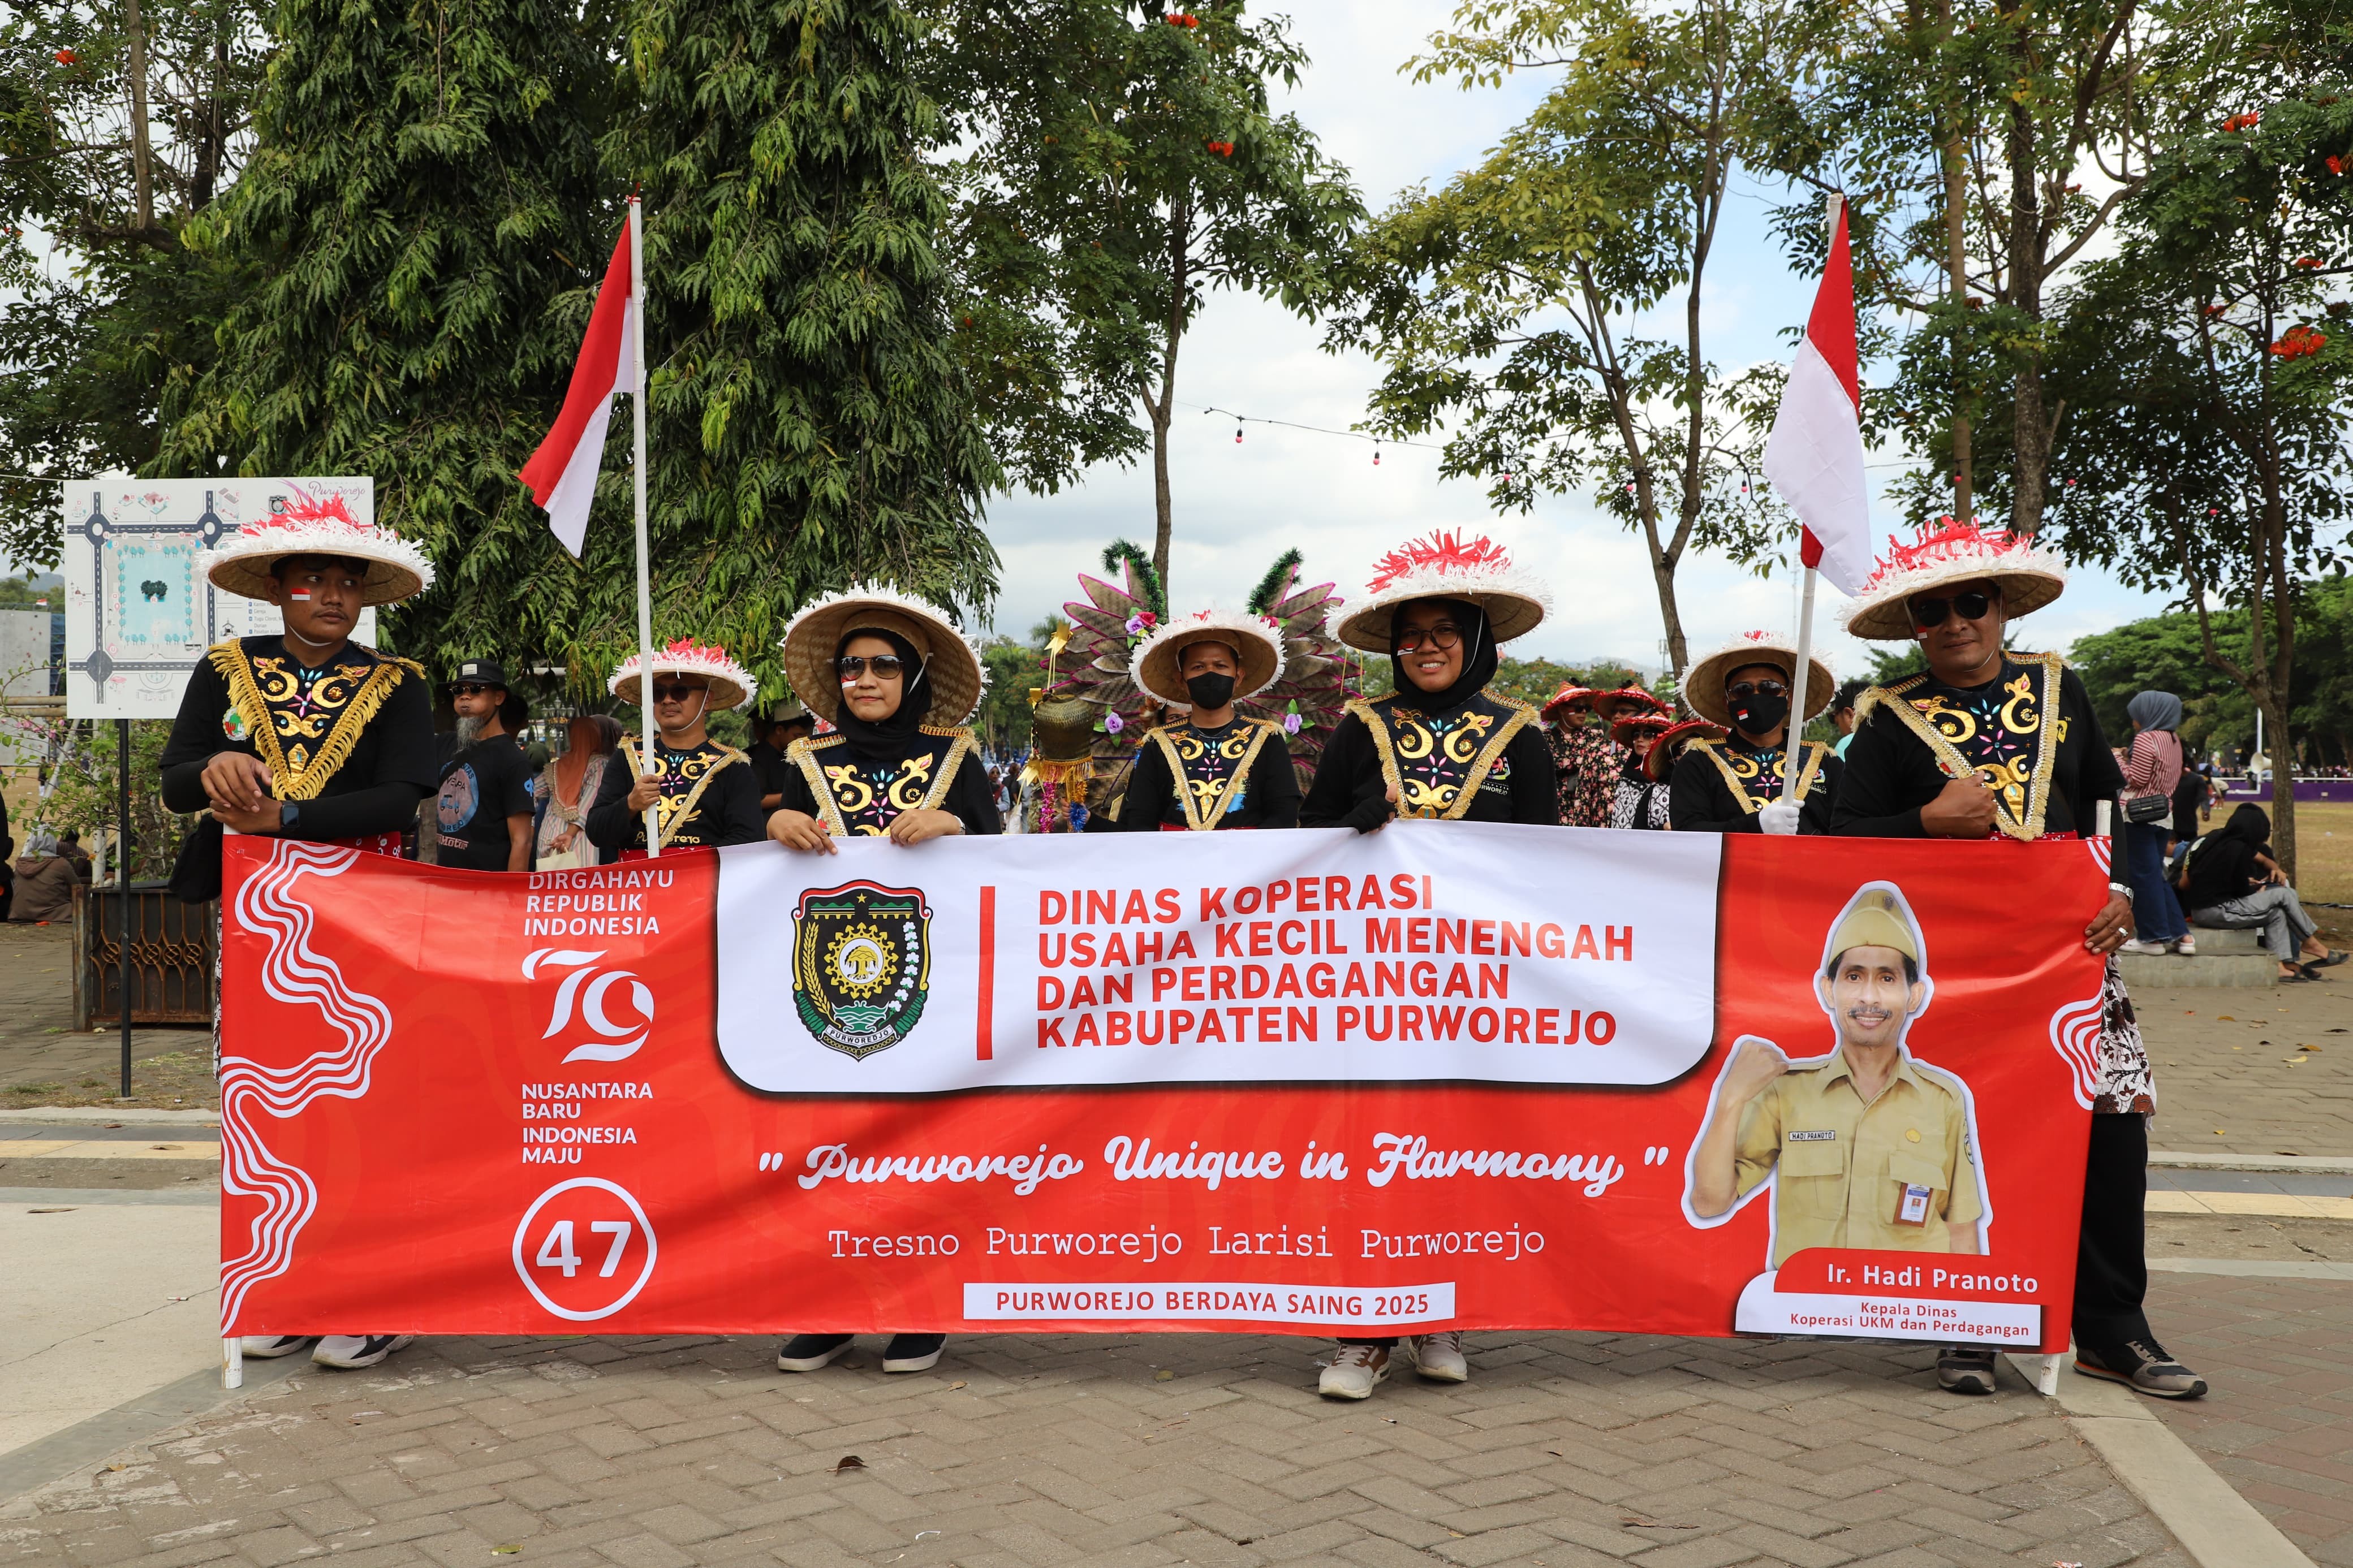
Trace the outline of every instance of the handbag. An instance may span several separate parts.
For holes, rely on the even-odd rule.
[[[2143,825],[2169,821],[2173,814],[2170,798],[2163,795],[2147,795],[2132,797],[2124,803],[2124,816],[2127,822]]]

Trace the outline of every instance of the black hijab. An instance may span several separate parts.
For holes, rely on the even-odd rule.
[[[931,709],[934,689],[914,647],[900,634],[881,628],[854,627],[845,632],[837,646],[836,658],[839,659],[849,642],[864,636],[886,640],[910,674],[903,677],[902,702],[894,713],[879,721],[868,721],[853,713],[846,699],[841,700],[835,722],[854,758],[862,764],[878,767],[894,767],[914,750],[918,728]]]
[[[1488,684],[1498,668],[1498,655],[1485,612],[1474,603],[1455,598],[1432,596],[1403,602],[1393,609],[1390,625],[1392,674],[1397,701],[1423,714],[1439,715],[1459,709]],[[1412,681],[1395,648],[1406,611],[1421,605],[1434,605],[1445,610],[1462,632],[1463,670],[1455,682],[1441,692],[1427,692]]]
[[[2270,837],[2270,819],[2260,805],[2248,803],[2240,805],[2219,831],[2219,835],[2239,839],[2258,849],[2268,844]]]

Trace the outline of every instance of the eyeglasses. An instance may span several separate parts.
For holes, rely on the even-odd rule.
[[[706,688],[684,684],[658,683],[652,689],[655,700],[685,702],[690,697],[702,693]]]
[[[1728,689],[1727,696],[1737,700],[1757,696],[1773,697],[1785,696],[1788,688],[1780,681],[1767,679],[1754,682],[1744,681],[1732,685]]]
[[[478,683],[463,683],[455,685],[451,689],[454,695],[468,697],[481,695],[500,689]]]
[[[906,662],[895,654],[871,657],[846,656],[836,658],[835,666],[839,679],[844,683],[853,682],[863,677],[870,668],[878,679],[887,680],[902,677]]]
[[[1462,635],[1461,629],[1451,623],[1441,623],[1426,628],[1409,628],[1397,634],[1395,645],[1398,652],[1409,652],[1418,649],[1427,641],[1440,649],[1451,649],[1459,646]]]
[[[1964,620],[1977,620],[1986,616],[1994,601],[1994,596],[1982,592],[1970,591],[1949,596],[1917,596],[1909,601],[1910,612],[1915,624],[1922,627],[1932,627],[1942,624],[1950,613],[1957,613]]]

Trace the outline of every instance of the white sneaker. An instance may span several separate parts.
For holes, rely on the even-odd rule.
[[[1332,1362],[1325,1366],[1319,1376],[1318,1394],[1328,1398],[1360,1400],[1369,1397],[1377,1385],[1389,1376],[1391,1355],[1388,1347],[1363,1345],[1340,1345]]]
[[[311,1359],[317,1364],[344,1369],[361,1369],[379,1364],[391,1354],[413,1342],[415,1335],[331,1335],[322,1338]]]
[[[1461,1333],[1450,1331],[1409,1338],[1409,1342],[1415,1358],[1417,1374],[1425,1379],[1456,1383],[1467,1382],[1469,1369],[1461,1347]]]
[[[311,1345],[316,1336],[300,1335],[271,1336],[268,1335],[242,1336],[240,1342],[242,1357],[251,1359],[270,1359],[289,1355]]]
[[[2149,942],[2136,938],[2125,942],[2117,951],[2123,953],[2141,955],[2166,955],[2170,950],[2167,943]]]
[[[2197,952],[2194,936],[2186,935],[2174,942],[2173,950],[2179,956],[2196,956]]]

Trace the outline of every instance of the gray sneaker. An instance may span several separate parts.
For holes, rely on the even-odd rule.
[[[1995,1352],[1987,1348],[1953,1345],[1942,1347],[1936,1365],[1938,1386],[1947,1392],[1968,1395],[1984,1395],[1995,1394],[1997,1385]]]
[[[2073,1369],[2080,1374],[2117,1382],[2150,1396],[2172,1399],[2190,1399],[2203,1396],[2208,1391],[2207,1382],[2171,1358],[2162,1346],[2150,1340],[2126,1340],[2118,1351],[2104,1360],[2078,1345]]]

